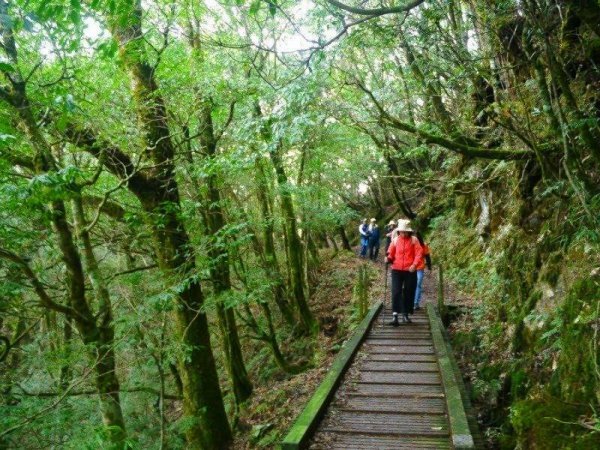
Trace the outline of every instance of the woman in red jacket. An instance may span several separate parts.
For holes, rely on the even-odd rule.
[[[392,284],[392,298],[393,320],[389,325],[399,326],[398,315],[402,313],[402,322],[412,322],[408,315],[413,313],[413,308],[417,278],[416,269],[423,257],[423,249],[417,238],[411,235],[413,231],[408,220],[399,220],[397,229],[398,233],[398,237],[393,241],[388,250],[387,257],[387,261],[391,264],[392,274],[391,278]]]

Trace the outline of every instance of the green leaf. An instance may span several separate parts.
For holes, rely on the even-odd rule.
[[[73,23],[74,24],[78,26],[81,25],[81,5],[80,0],[70,0],[70,4],[71,8],[69,12],[69,18]]]
[[[11,73],[15,71],[14,67],[10,64],[5,62],[0,62],[0,71],[7,73]]]
[[[262,1],[260,0],[254,0],[250,6],[249,11],[249,15],[254,16],[260,9]]]
[[[102,43],[96,48],[101,56],[108,59],[112,59],[118,51],[118,43],[112,38]]]

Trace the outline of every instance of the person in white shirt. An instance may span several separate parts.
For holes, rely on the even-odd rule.
[[[369,228],[367,224],[367,218],[362,219],[359,229],[361,244],[360,257],[365,258],[366,256],[369,245],[369,238],[370,234],[369,232]]]

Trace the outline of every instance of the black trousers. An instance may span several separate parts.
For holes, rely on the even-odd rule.
[[[416,272],[392,270],[391,275],[392,308],[394,313],[411,314],[414,312],[414,300],[417,281],[417,276]]]
[[[369,256],[371,260],[376,260],[378,256],[380,244],[379,241],[370,241],[369,244]]]

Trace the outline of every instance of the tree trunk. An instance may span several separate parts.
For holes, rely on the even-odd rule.
[[[244,362],[233,308],[227,308],[222,305],[218,305],[217,309],[223,343],[223,347],[227,364],[227,368],[231,381],[235,398],[237,404],[241,404],[249,398],[253,390]]]
[[[336,228],[338,228],[338,232],[340,236],[342,243],[343,250],[352,251],[352,248],[349,241],[344,228],[341,224]]]
[[[266,175],[261,161],[257,159],[255,163],[256,170],[257,194],[260,206],[261,217],[263,222],[263,233],[264,251],[266,270],[272,284],[274,299],[285,321],[291,325],[295,325],[296,321],[293,312],[288,301],[288,294],[286,290],[284,280],[280,270],[277,258],[274,236],[274,219],[268,197],[270,190],[266,179]]]
[[[95,341],[95,350],[93,355],[96,374],[96,385],[98,390],[100,407],[103,421],[111,436],[111,441],[122,443],[126,437],[126,430],[120,402],[120,389],[116,369],[114,347],[114,331],[111,299],[103,278],[96,258],[94,254],[83,207],[81,196],[78,196],[72,200],[75,228],[80,241],[84,257],[84,264],[97,300],[98,309],[97,320],[98,326]]]
[[[155,165],[144,175],[137,173],[131,160],[123,151],[113,149],[112,155],[105,163],[111,171],[122,178],[128,177],[128,187],[138,197],[150,222],[159,267],[164,277],[167,286],[172,285],[174,279],[180,281],[174,314],[176,335],[186,354],[179,362],[179,371],[182,383],[184,416],[191,421],[185,432],[189,448],[214,449],[226,449],[232,437],[223,402],[211,344],[207,317],[203,310],[204,297],[197,276],[193,247],[179,214],[180,208],[179,191],[174,171],[175,150],[169,128],[165,103],[158,89],[153,69],[147,62],[144,35],[142,31],[142,8],[140,0],[129,0],[108,16],[111,33],[118,42],[121,59],[130,77],[139,120],[146,137],[146,155]],[[106,148],[93,140],[88,147],[97,157]]]
[[[237,404],[241,404],[250,397],[253,389],[244,362],[233,307],[224,305],[224,297],[231,289],[229,254],[226,242],[222,242],[225,220],[221,197],[215,172],[211,171],[206,180],[208,192],[208,204],[207,209],[204,213],[206,225],[210,238],[208,253],[210,260],[210,276],[217,301],[217,310],[223,345],[228,370]],[[212,110],[209,102],[203,102],[201,110],[200,127],[202,131],[200,138],[202,150],[206,152],[207,158],[214,160],[217,150],[217,144],[212,119]]]
[[[63,331],[63,348],[68,360],[68,356],[70,353],[70,345],[71,347],[73,321],[71,317],[65,316],[64,320]],[[68,362],[64,362],[66,363],[61,367],[60,372],[60,389],[63,391],[67,389],[69,384],[71,380],[72,373],[71,368]]]
[[[309,308],[305,295],[303,277],[303,270],[304,266],[303,255],[303,247],[298,234],[296,217],[289,185],[279,150],[280,144],[276,149],[270,152],[270,157],[276,172],[279,189],[279,193],[284,219],[284,226],[286,230],[288,250],[288,262],[290,266],[291,276],[291,285],[292,295],[300,317],[301,330],[305,332],[311,333],[315,332],[318,326]]]
[[[183,346],[187,351],[185,360],[179,361],[179,371],[182,383],[184,415],[193,420],[193,425],[186,430],[186,436],[189,448],[197,448],[209,450],[227,449],[231,440],[231,430],[225,412],[214,359],[211,347],[207,318],[205,314],[201,312],[203,298],[200,286],[196,281],[191,281],[188,287],[179,296],[180,303],[175,314],[175,330]],[[192,271],[193,267],[184,268],[186,274],[192,278],[196,275]],[[181,267],[165,268],[166,274]],[[162,261],[163,267],[167,261]]]
[[[122,449],[126,436],[126,429],[121,407],[119,394],[120,390],[119,382],[116,373],[115,355],[113,350],[114,346],[114,334],[112,328],[109,330],[102,330],[100,334],[100,342],[96,348],[96,363],[95,367],[96,375],[96,387],[98,391],[100,408],[104,425],[107,427],[110,441],[118,444]]]
[[[339,252],[339,250],[338,245],[335,239],[335,236],[328,236],[326,233],[325,238],[329,243],[329,239],[331,241],[331,245],[333,246],[335,253]]]
[[[576,129],[586,147],[590,150],[594,159],[600,163],[600,141],[597,124],[591,127],[587,124],[590,120],[579,108],[577,101],[571,89],[570,82],[568,75],[562,65],[556,58],[554,51],[546,37],[546,55],[553,82],[556,81],[560,89],[565,100],[566,105],[575,122],[580,124]]]

